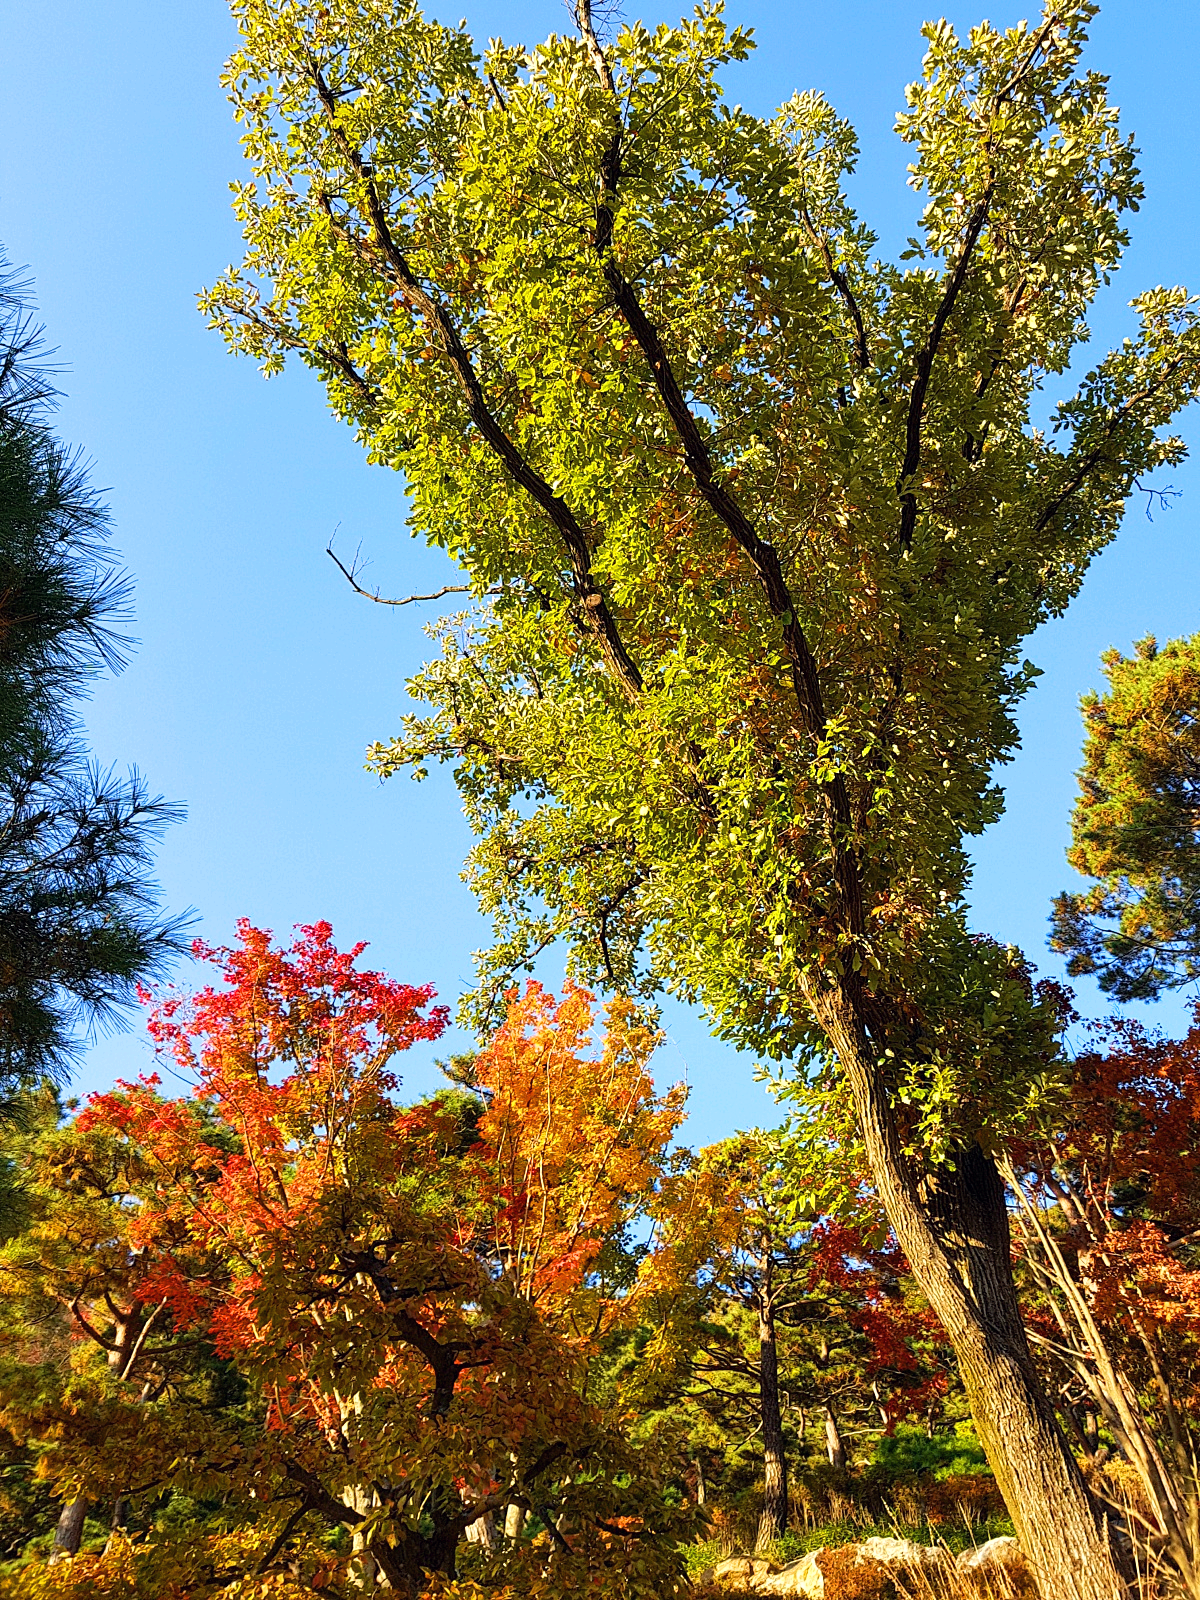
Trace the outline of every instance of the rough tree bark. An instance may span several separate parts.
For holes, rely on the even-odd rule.
[[[835,1413],[832,1406],[828,1403],[822,1408],[823,1412],[827,1456],[830,1466],[836,1470],[844,1470],[847,1464],[847,1457],[844,1442],[840,1434]]]
[[[778,1378],[778,1354],[774,1312],[769,1286],[765,1287],[758,1309],[759,1353],[759,1392],[761,1429],[764,1457],[764,1493],[756,1543],[760,1549],[781,1537],[787,1527],[787,1475]]]
[[[1034,1368],[1012,1272],[1005,1189],[994,1162],[977,1144],[959,1153],[954,1169],[918,1172],[905,1158],[889,1099],[866,1036],[857,995],[843,987],[811,993],[810,1000],[833,1044],[852,1091],[870,1169],[890,1221],[916,1277],[954,1347],[975,1425],[1026,1554],[1038,1573],[1043,1600],[1121,1600],[1125,1589],[1108,1523],[1090,1494]]]

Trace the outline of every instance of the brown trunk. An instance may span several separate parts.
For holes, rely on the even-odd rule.
[[[109,1525],[109,1535],[104,1552],[108,1554],[112,1549],[116,1540],[124,1531],[127,1518],[127,1502],[123,1496],[119,1496],[114,1502]]]
[[[840,1471],[846,1469],[847,1461],[845,1447],[838,1428],[835,1414],[831,1405],[827,1404],[823,1407],[827,1455],[830,1466]]]
[[[86,1516],[87,1502],[81,1496],[64,1505],[56,1527],[51,1561],[77,1554],[80,1546]]]
[[[770,1299],[766,1297],[759,1307],[759,1391],[761,1430],[764,1454],[764,1495],[756,1546],[762,1548],[784,1535],[787,1522],[787,1475],[778,1381],[778,1353],[773,1311]]]
[[[977,1430],[1026,1555],[1038,1573],[1043,1600],[1119,1600],[1125,1591],[1107,1526],[1090,1495],[1034,1368],[1012,1276],[1005,1191],[993,1160],[976,1145],[958,1155],[956,1166],[917,1176],[905,1158],[891,1107],[852,995],[825,990],[810,997],[852,1088],[869,1167],[882,1202],[915,1276],[952,1343]]]

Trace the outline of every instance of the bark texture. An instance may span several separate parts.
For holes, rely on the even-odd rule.
[[[1123,1600],[1125,1586],[1108,1524],[1090,1495],[1035,1370],[1012,1276],[1007,1212],[1003,1184],[994,1163],[977,1144],[961,1153],[954,1170],[917,1173],[905,1158],[886,1089],[880,1077],[853,996],[830,990],[811,994],[811,1003],[830,1037],[853,1094],[868,1161],[886,1212],[916,1277],[952,1342],[978,1434],[1012,1517],[1023,1550],[1037,1572],[1043,1600]]]
[[[831,1405],[823,1406],[823,1412],[827,1457],[831,1467],[838,1470],[846,1469],[847,1461],[845,1446],[838,1428],[836,1416]]]
[[[56,1528],[51,1561],[77,1554],[80,1546],[87,1510],[87,1501],[80,1497],[65,1504],[59,1518]]]
[[[760,1549],[782,1536],[787,1527],[787,1475],[778,1378],[778,1351],[773,1307],[768,1299],[759,1309],[759,1386],[761,1429],[764,1455],[764,1496],[757,1536],[757,1544]]]

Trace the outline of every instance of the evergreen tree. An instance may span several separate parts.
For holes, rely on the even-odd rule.
[[[89,680],[102,669],[119,669],[127,642],[118,630],[128,606],[129,582],[115,567],[108,544],[108,518],[79,455],[56,438],[48,425],[56,396],[44,358],[43,332],[27,310],[25,285],[0,257],[0,1095],[43,1076],[61,1077],[86,1030],[105,1021],[178,944],[180,924],[160,917],[149,872],[153,841],[179,810],[150,795],[138,774],[103,771],[88,757],[77,709]]]

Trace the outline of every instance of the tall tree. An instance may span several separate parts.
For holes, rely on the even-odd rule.
[[[128,582],[116,570],[108,543],[108,520],[79,455],[62,444],[48,427],[55,396],[45,365],[42,332],[26,310],[26,284],[0,260],[0,1095],[45,1074],[59,1075],[72,1059],[83,1029],[103,1021],[177,948],[179,925],[159,917],[149,873],[154,840],[178,810],[151,796],[139,776],[101,772],[87,756],[78,720],[78,701],[97,672],[119,666],[126,643],[118,631],[127,614]]]
[[[1085,892],[1065,892],[1055,900],[1053,945],[1068,954],[1071,974],[1096,974],[1102,988],[1119,1000],[1148,999],[1200,976],[1200,634],[1159,647],[1153,636],[1140,641],[1129,659],[1114,649],[1102,657],[1110,689],[1085,696],[1082,706],[1086,735],[1069,862],[1096,883]]]
[[[928,25],[925,67],[898,122],[926,208],[902,262],[883,260],[841,190],[856,139],[817,93],[798,94],[771,120],[723,104],[718,75],[752,46],[711,4],[677,27],[631,26],[602,42],[587,0],[576,0],[577,31],[528,51],[496,41],[479,57],[465,31],[430,22],[412,0],[232,0],[243,41],[226,74],[253,176],[236,190],[247,258],[202,298],[232,346],[277,371],[293,351],[316,371],[372,458],[404,472],[412,527],[460,561],[484,607],[443,630],[443,655],[414,682],[432,712],[371,752],[380,773],[450,760],[479,838],[470,869],[497,929],[475,1012],[486,1025],[512,971],[557,936],[570,941],[579,971],[623,988],[666,986],[701,1002],[726,1038],[835,1078],[854,1107],[870,1170],[901,1247],[954,1345],[977,1425],[1025,1546],[1054,1596],[1110,1600],[1120,1588],[1107,1534],[1038,1380],[1011,1275],[1004,1191],[992,1154],[1055,1085],[1057,1016],[1008,951],[966,936],[966,841],[1000,812],[992,774],[1017,741],[1012,711],[1029,681],[1021,642],[1075,595],[1092,555],[1114,536],[1135,483],[1184,451],[1163,429],[1200,383],[1198,308],[1183,289],[1155,289],[1135,301],[1135,331],[1038,427],[1043,376],[1064,370],[1127,240],[1120,218],[1142,192],[1101,76],[1081,68],[1090,0],[1050,0],[1039,19],[1005,30]]]

